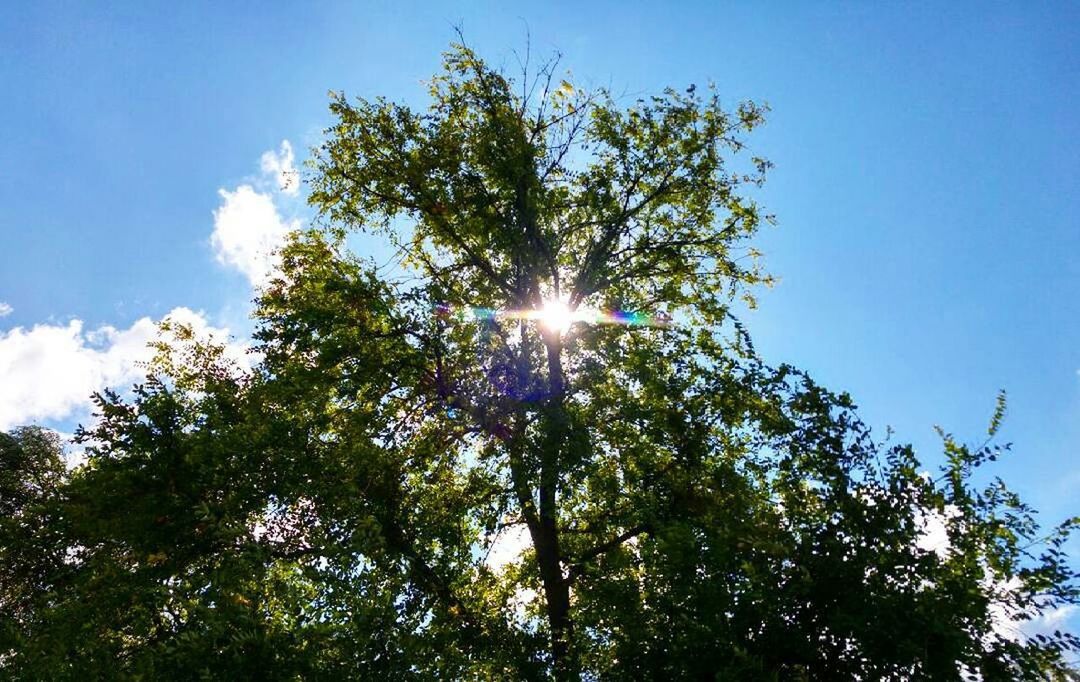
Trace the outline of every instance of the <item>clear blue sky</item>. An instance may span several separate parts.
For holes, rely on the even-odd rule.
[[[851,391],[871,425],[890,426],[932,460],[935,423],[970,441],[980,438],[1000,387],[1011,395],[1004,437],[1016,450],[997,470],[1051,521],[1080,512],[1080,118],[1080,3],[599,3],[463,4],[456,7],[402,3],[16,3],[0,14],[0,125],[0,299],[14,310],[0,319],[0,331],[83,319],[88,329],[108,324],[123,330],[142,316],[157,317],[180,305],[206,312],[212,322],[238,328],[250,293],[245,278],[215,262],[209,239],[221,195],[257,174],[260,155],[288,138],[302,158],[327,123],[327,90],[424,103],[422,80],[434,73],[456,24],[488,59],[513,65],[511,50],[522,48],[528,30],[536,53],[558,49],[577,80],[634,94],[714,80],[731,104],[748,97],[768,102],[774,110],[767,126],[752,139],[753,149],[777,165],[759,199],[780,219],[757,240],[780,283],[747,320],[766,359],[800,365],[833,389]],[[302,204],[282,207],[285,218],[305,216]]]

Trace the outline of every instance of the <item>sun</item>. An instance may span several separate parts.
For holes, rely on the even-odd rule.
[[[550,300],[545,302],[544,306],[540,312],[539,319],[541,325],[550,331],[560,334],[565,333],[574,322],[573,314],[569,308],[564,302],[557,300]]]

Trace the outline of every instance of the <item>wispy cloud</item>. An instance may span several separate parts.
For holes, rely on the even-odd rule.
[[[13,312],[12,306],[5,302],[0,301],[0,318],[7,316]]]
[[[278,152],[268,151],[262,155],[260,162],[262,172],[276,182],[277,190],[284,194],[295,197],[299,192],[300,182],[299,174],[294,165],[294,153],[289,140],[283,140]]]

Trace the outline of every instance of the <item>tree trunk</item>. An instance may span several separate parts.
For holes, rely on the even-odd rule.
[[[557,525],[557,498],[562,460],[561,454],[566,440],[566,417],[564,404],[565,382],[561,361],[561,340],[559,331],[548,331],[542,335],[548,359],[549,400],[552,422],[541,451],[539,535],[534,541],[545,593],[551,637],[551,649],[555,667],[555,677],[559,680],[581,679],[573,649],[573,622],[570,612],[570,585],[563,573]]]

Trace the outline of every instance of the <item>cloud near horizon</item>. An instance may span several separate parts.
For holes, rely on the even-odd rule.
[[[0,431],[27,424],[87,417],[92,409],[91,394],[107,388],[125,389],[145,375],[144,363],[151,359],[154,351],[148,344],[158,338],[158,322],[144,316],[125,329],[104,325],[87,331],[82,320],[74,319],[65,324],[38,324],[28,329],[17,327],[0,333],[0,385],[5,387],[0,394]],[[208,338],[220,343],[228,343],[228,330],[210,326],[204,315],[179,306],[162,318],[189,325],[198,338]]]
[[[89,418],[92,408],[91,395],[106,388],[125,390],[145,376],[144,363],[154,355],[148,344],[158,338],[159,321],[143,316],[125,329],[106,324],[89,330],[81,319],[0,330],[0,432],[29,423],[53,423]],[[275,195],[297,196],[300,188],[292,145],[285,139],[278,150],[266,151],[260,158],[261,177],[230,190],[218,190],[223,203],[213,214],[213,228],[210,241],[218,261],[244,274],[255,289],[265,284],[277,270],[277,252],[288,233],[300,227],[299,220],[283,220],[275,202]],[[190,325],[198,339],[209,339],[227,346],[227,354],[243,366],[250,364],[245,340],[230,342],[228,329],[211,326],[205,314],[182,306],[175,308],[163,318]],[[14,311],[9,303],[0,300],[0,318]],[[272,183],[275,190],[259,191]]]

